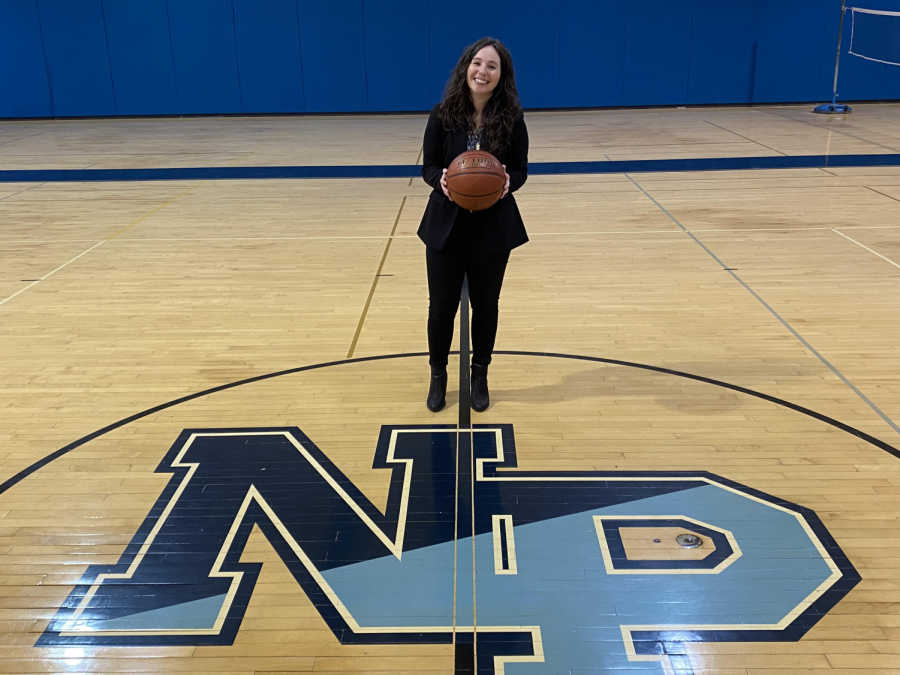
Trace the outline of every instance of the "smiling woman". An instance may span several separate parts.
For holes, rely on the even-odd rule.
[[[422,176],[433,189],[418,231],[419,238],[425,243],[429,294],[428,336],[431,372],[427,406],[435,413],[444,408],[447,382],[446,369],[456,313],[463,281],[467,279],[472,308],[472,342],[471,407],[480,413],[489,407],[487,376],[497,330],[499,297],[510,250],[529,241],[513,195],[527,180],[528,136],[516,87],[511,54],[500,41],[484,37],[464,50],[446,86],[443,100],[433,108],[425,130]],[[501,200],[483,211],[466,211],[453,202],[446,183],[447,169],[456,157],[467,150],[487,150],[503,164],[506,182]]]

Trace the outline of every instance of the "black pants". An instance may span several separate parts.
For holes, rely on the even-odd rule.
[[[491,225],[483,223],[479,215],[460,210],[445,247],[439,252],[426,248],[426,260],[429,294],[429,310],[427,327],[430,366],[447,366],[457,310],[464,278],[468,278],[468,289],[472,313],[471,327],[472,339],[472,363],[478,365],[488,365],[491,361],[498,324],[498,303],[509,254],[495,255],[488,253],[484,240],[484,227]]]

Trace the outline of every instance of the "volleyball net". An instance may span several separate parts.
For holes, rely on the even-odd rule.
[[[852,17],[850,41],[848,53],[867,60],[890,65],[900,66],[900,12],[888,11],[850,7]]]
[[[846,10],[851,10],[851,27],[848,54],[870,61],[890,65],[900,66],[900,12],[853,7],[846,7],[846,0],[842,0],[836,54],[832,100],[830,104],[824,104],[814,107],[814,113],[841,114],[852,112],[850,106],[836,103],[841,51],[841,40],[843,33]]]

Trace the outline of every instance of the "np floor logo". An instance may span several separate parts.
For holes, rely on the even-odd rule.
[[[38,641],[38,645],[226,645],[234,642],[262,565],[239,562],[254,525],[260,528],[340,643],[457,643],[457,658],[469,658],[479,673],[525,674],[586,669],[626,669],[660,673],[691,673],[683,643],[693,641],[797,641],[860,580],[857,573],[813,512],[706,472],[539,472],[518,470],[513,427],[499,424],[460,432],[453,427],[383,426],[375,449],[373,467],[392,471],[387,506],[382,514],[299,428],[188,429],[182,432],[156,470],[173,476],[116,565],[91,566]],[[671,544],[678,532],[703,545],[685,548]]]

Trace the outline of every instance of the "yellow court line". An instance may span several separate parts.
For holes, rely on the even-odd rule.
[[[110,236],[104,241],[109,241],[113,239],[157,212],[176,201],[201,185],[204,181],[199,182],[168,201],[142,216],[128,225],[122,228]]]
[[[417,165],[418,165],[422,159],[424,150],[424,146],[421,147],[415,163]],[[408,183],[408,186],[411,187],[415,178],[415,176],[411,177]]]
[[[378,267],[362,312],[353,338],[348,353],[347,358],[351,358],[354,352],[372,300],[380,276],[398,225],[407,198],[404,196],[394,222],[392,230],[389,236],[380,262]]]
[[[56,272],[67,266],[106,242],[106,239],[95,244],[89,248],[45,275],[8,297],[0,301],[0,306],[11,300],[20,294],[31,288],[41,281],[45,280]]]

